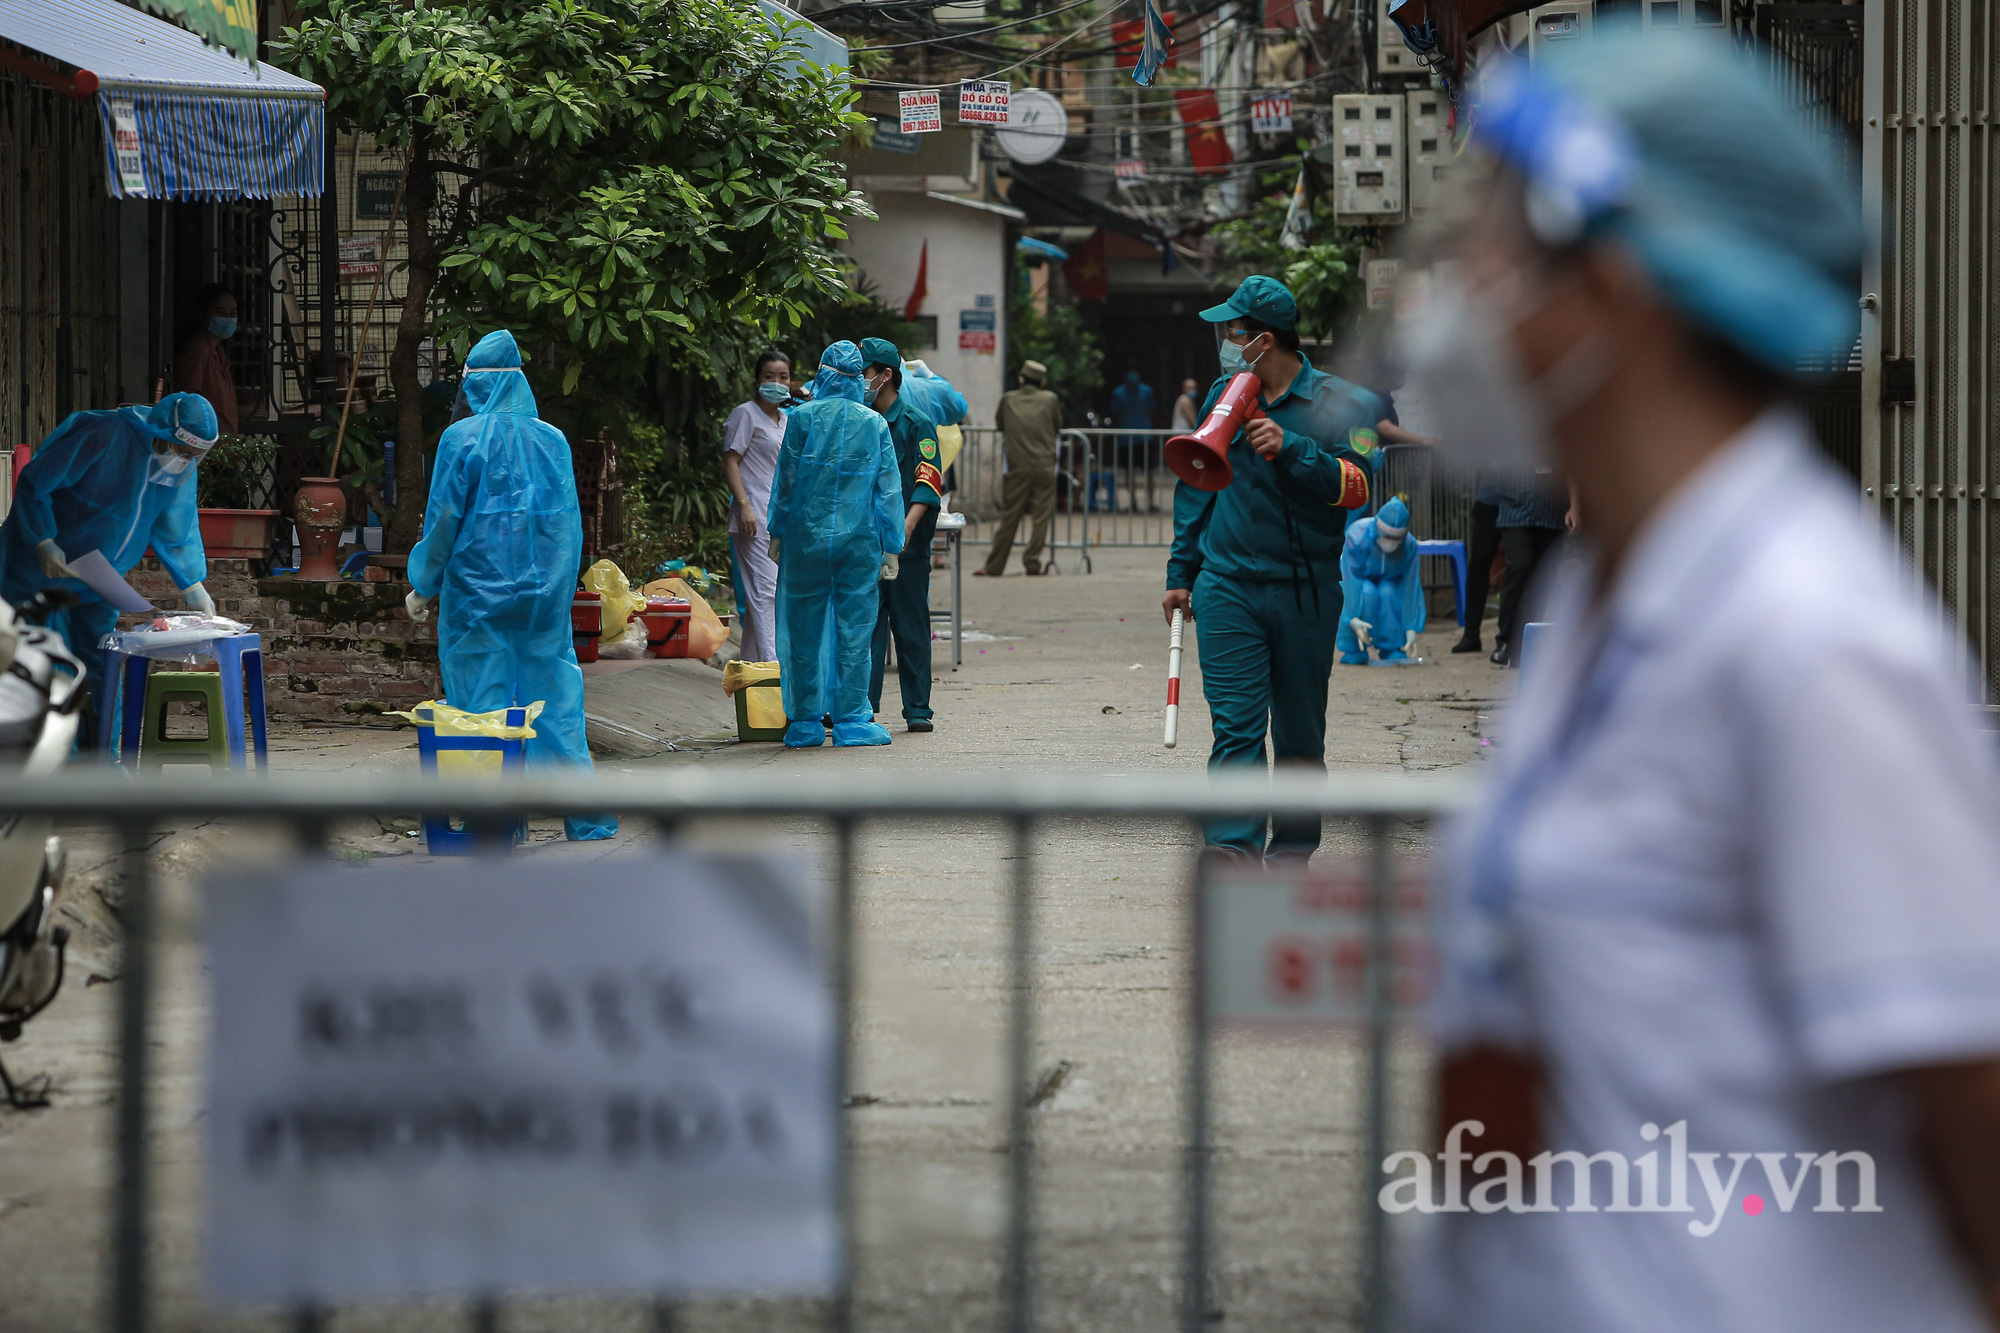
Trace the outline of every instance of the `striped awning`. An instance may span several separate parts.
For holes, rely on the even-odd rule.
[[[317,196],[322,192],[325,136],[324,89],[260,61],[256,71],[193,34],[112,0],[0,0],[0,37],[58,65],[22,56],[0,44],[0,66],[97,104],[104,137],[109,192],[114,196],[185,200]]]

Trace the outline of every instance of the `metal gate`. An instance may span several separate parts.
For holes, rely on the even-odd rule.
[[[1993,595],[2000,541],[1995,468],[1995,348],[1991,325],[1996,257],[1994,111],[1996,48],[1994,7],[1987,0],[1867,0],[1864,49],[1863,200],[1872,241],[1863,277],[1861,481],[1865,492],[1971,641],[1980,661],[1982,694],[2000,693],[2000,611]]]

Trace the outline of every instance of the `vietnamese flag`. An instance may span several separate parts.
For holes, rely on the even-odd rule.
[[[912,289],[905,306],[905,320],[912,321],[916,320],[921,312],[921,306],[927,296],[927,239],[921,247],[919,268]]]
[[[1176,89],[1173,94],[1185,129],[1190,159],[1198,174],[1207,175],[1223,174],[1233,161],[1233,153],[1220,123],[1220,113],[1216,92],[1211,88]]]
[[[1109,296],[1108,272],[1104,231],[1100,227],[1090,238],[1074,251],[1064,266],[1064,274],[1074,296],[1078,301],[1101,301]]]

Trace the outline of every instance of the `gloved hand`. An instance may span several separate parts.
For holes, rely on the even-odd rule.
[[[768,556],[774,564],[780,560],[780,539],[773,535],[768,541],[767,550]]]
[[[1417,631],[1408,629],[1403,647],[1403,650],[1406,654],[1410,652],[1418,636]]]
[[[881,569],[881,581],[893,581],[897,579],[899,574],[899,556],[894,553],[884,553]]]
[[[1371,625],[1356,617],[1351,619],[1350,623],[1355,631],[1361,647],[1365,649],[1372,646],[1370,635],[1372,629]]]
[[[188,610],[214,616],[216,610],[215,602],[201,582],[197,582],[180,591]]]
[[[413,589],[405,597],[405,607],[412,620],[421,623],[429,621],[431,613],[431,606],[435,599],[423,596]]]
[[[66,563],[66,555],[57,543],[52,539],[44,539],[36,544],[41,571],[44,575],[51,578],[77,577]]]

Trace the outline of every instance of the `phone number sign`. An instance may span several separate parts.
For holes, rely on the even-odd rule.
[[[799,868],[787,862],[669,852],[587,863],[519,853],[500,862],[357,869],[318,865],[210,883],[205,900],[214,1013],[207,1102],[206,1281],[217,1299],[325,1304],[386,1296],[503,1294],[520,1291],[628,1291],[662,1295],[825,1294],[837,1288],[841,1265],[834,1017]]]
[[[1304,1023],[1359,1027],[1368,1024],[1374,889],[1365,868],[1295,871],[1224,870],[1205,876],[1202,894],[1202,971],[1208,1021],[1252,1025]],[[1386,953],[1371,963],[1382,971],[1390,1012],[1402,1017],[1426,1003],[1435,985],[1436,957],[1428,931],[1425,882],[1420,873],[1408,872],[1396,876],[1390,888],[1391,914]]]

